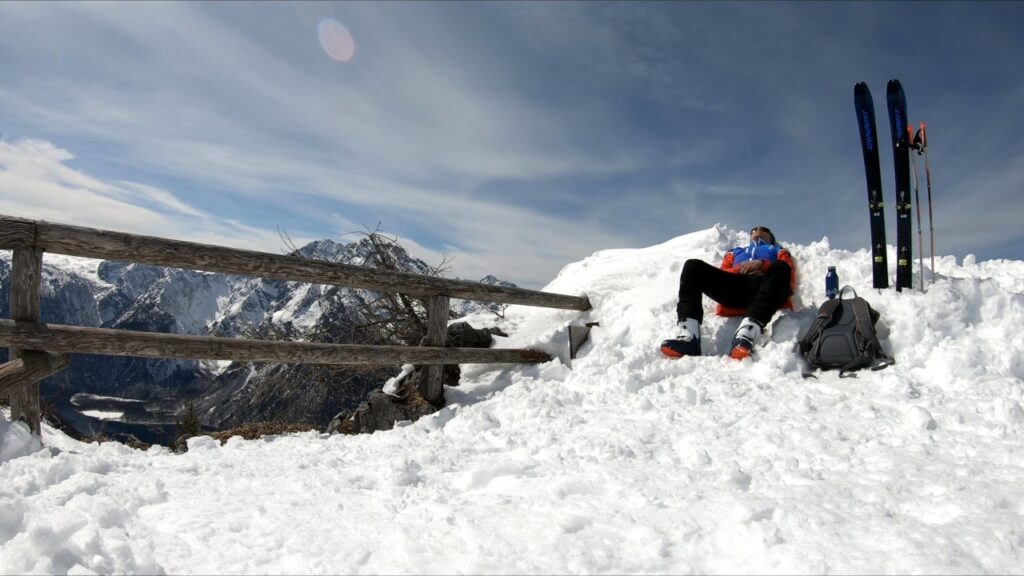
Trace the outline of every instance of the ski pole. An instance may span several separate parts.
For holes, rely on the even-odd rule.
[[[915,154],[911,153],[914,181],[914,189],[917,218],[917,228],[919,243],[919,266],[920,274],[919,285],[921,290],[924,291],[923,256],[923,241],[921,211],[919,196],[919,175],[915,158]],[[922,144],[920,139],[914,135],[913,125],[907,124],[907,137],[911,150],[915,151],[919,156]]]
[[[922,150],[924,155],[926,176],[928,204],[930,243],[930,252],[932,275],[932,280],[934,283],[935,274],[934,251],[934,232],[933,225],[932,196],[931,192],[932,188],[928,156],[926,126],[922,121],[919,131],[922,139]]]

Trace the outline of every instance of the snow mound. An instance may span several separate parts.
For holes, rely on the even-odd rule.
[[[9,409],[3,409],[3,415],[0,419],[0,463],[16,458],[34,453],[42,448],[39,439],[32,435],[28,427],[20,422],[11,422]]]
[[[603,251],[565,268],[546,290],[588,295],[595,308],[586,313],[511,306],[502,320],[486,312],[469,320],[476,325],[499,323],[510,335],[499,346],[545,348],[558,358],[543,365],[464,365],[462,386],[445,391],[451,404],[436,414],[385,433],[354,437],[302,433],[257,441],[193,439],[183,456],[157,448],[142,453],[115,444],[87,445],[44,435],[48,450],[20,444],[0,467],[0,572],[91,573],[693,573],[1015,573],[1024,565],[1024,334],[1024,266],[1014,260],[996,263],[937,258],[935,279],[922,291],[872,290],[868,251],[833,251],[826,240],[790,248],[801,273],[795,311],[779,314],[758,346],[756,361],[735,362],[722,357],[739,319],[705,318],[704,357],[667,361],[656,346],[673,332],[678,276],[687,257],[716,262],[746,235],[717,226],[644,249]],[[790,349],[824,297],[824,275],[829,264],[882,314],[881,342],[898,364],[842,381],[831,371],[803,381]],[[566,325],[590,321],[601,322],[569,368]]]

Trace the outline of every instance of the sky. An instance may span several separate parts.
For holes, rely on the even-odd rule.
[[[1024,50],[1024,3],[748,3],[740,2],[234,3],[2,3],[0,7],[0,213],[273,252],[283,252],[282,230],[297,243],[315,239],[356,240],[356,233],[381,228],[431,264],[452,257],[452,275],[473,280],[491,274],[527,287],[542,288],[567,264],[604,249],[648,246],[719,223],[735,229],[769,225],[783,244],[829,239],[833,247],[856,250],[869,244],[867,196],[852,96],[854,83],[865,80],[873,90],[880,132],[886,135],[885,82],[898,77],[907,92],[909,121],[928,123],[936,253],[981,259],[1019,258],[1024,160],[1024,77],[1013,63]],[[896,240],[891,141],[880,137],[889,244]],[[923,210],[924,241],[928,251],[928,209]]]

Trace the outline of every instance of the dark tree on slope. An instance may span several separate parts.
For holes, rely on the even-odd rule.
[[[180,417],[176,422],[178,436],[192,437],[199,434],[201,430],[200,420],[198,415],[197,406],[195,401],[187,401]]]

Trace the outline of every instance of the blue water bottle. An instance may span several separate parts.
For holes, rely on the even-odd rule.
[[[839,281],[835,266],[829,266],[825,279],[826,292],[826,296],[829,300],[837,297],[839,293],[839,289],[838,287]]]

